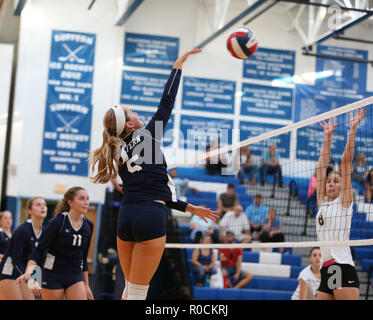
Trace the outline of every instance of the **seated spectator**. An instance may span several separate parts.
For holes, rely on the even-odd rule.
[[[320,284],[321,279],[320,268],[321,252],[319,247],[315,247],[310,250],[309,256],[309,260],[310,264],[301,271],[298,277],[298,285],[295,291],[292,296],[291,300],[315,300],[316,294]]]
[[[209,157],[206,158],[206,169],[208,174],[211,175],[222,175],[222,169],[226,167],[227,167],[227,163],[226,158],[224,154],[218,154],[220,155],[216,155]],[[214,140],[213,142],[212,140],[211,146],[206,147],[206,152],[214,151],[215,150],[219,149],[219,145],[218,140]]]
[[[363,186],[366,180],[367,174],[369,169],[367,163],[366,164],[364,153],[360,152],[356,157],[357,158],[353,161],[352,168],[351,180],[359,183]]]
[[[231,249],[227,248],[220,248],[219,251],[219,257],[220,259],[223,278],[225,279],[224,283],[227,283],[227,287],[232,287],[231,281],[229,281],[229,277],[233,277],[234,284],[234,288],[241,288],[251,281],[253,276],[249,273],[241,270],[242,262],[242,258],[243,248],[235,248]],[[227,231],[224,237],[224,243],[230,244],[234,243],[234,236],[233,232]]]
[[[192,272],[195,278],[195,286],[204,286],[205,281],[206,277],[210,277],[218,272],[214,268],[216,259],[214,251],[210,248],[204,248],[200,249],[195,247],[192,254]],[[212,239],[209,235],[205,235],[205,236],[201,238],[200,243],[203,244],[208,244],[212,243]]]
[[[368,175],[365,181],[365,200],[366,202],[371,203],[373,199],[372,200],[373,190],[373,169],[371,169],[368,173]]]
[[[239,149],[239,150],[235,155],[235,160],[238,171],[237,176],[240,180],[240,184],[245,184],[254,185],[256,181],[256,178],[258,170],[257,166],[253,164],[253,159],[252,154],[249,149],[249,146],[244,146]],[[251,181],[247,180],[246,174],[250,174],[251,176]]]
[[[262,198],[261,194],[256,194],[254,198],[254,203],[248,206],[245,211],[245,214],[248,219],[248,221],[250,225],[250,229],[251,233],[256,233],[255,240],[258,240],[259,232],[261,231],[262,227],[262,221],[267,217],[268,213],[268,208],[261,204],[262,202]]]
[[[243,212],[243,209],[241,205],[237,205],[233,211],[228,211],[220,221],[219,226],[219,239],[223,239],[224,234],[228,231],[234,232],[235,239],[242,243],[251,243],[251,238],[250,225],[246,216]]]
[[[191,220],[190,223],[190,236],[191,240],[195,243],[200,243],[200,239],[206,236],[206,235],[210,236],[212,240],[215,243],[219,243],[218,238],[214,230],[214,225],[215,225],[211,220],[207,219],[207,222],[205,221],[200,217],[196,215],[193,215]],[[201,204],[201,206],[206,206],[202,204]]]
[[[310,180],[307,195],[307,213],[311,213],[310,209],[312,206],[313,210],[317,205],[316,185],[317,184],[316,175],[316,170]]]
[[[236,205],[238,205],[238,198],[236,193],[235,192],[235,188],[233,184],[228,184],[226,192],[219,195],[218,202],[218,206],[219,218],[220,220],[224,215],[225,213],[229,211],[233,211]]]
[[[274,175],[276,180],[278,180],[279,186],[282,187],[283,185],[282,173],[282,169],[278,159],[278,157],[276,153],[276,147],[274,144],[270,144],[268,149],[264,150],[262,158],[262,166],[260,167],[261,179],[261,185],[263,186],[265,183],[266,178],[267,174],[272,174]]]
[[[280,218],[276,216],[276,213],[274,209],[269,209],[268,214],[268,216],[263,220],[262,225],[262,232],[260,233],[259,240],[262,242],[284,242],[285,240],[284,236],[282,232],[282,225],[281,220]],[[284,249],[283,247],[279,249],[279,253],[283,253]]]
[[[185,194],[188,189],[192,190],[198,193],[200,192],[199,189],[192,187],[189,186],[189,179],[181,179],[178,177],[177,176],[177,170],[175,169],[171,169],[169,173],[169,174],[173,181],[175,185],[176,193],[177,198],[179,199],[185,197]]]

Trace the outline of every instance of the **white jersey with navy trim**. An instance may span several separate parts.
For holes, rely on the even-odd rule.
[[[353,210],[353,201],[348,208],[344,208],[339,197],[332,201],[327,201],[326,197],[320,206],[319,210],[316,217],[316,228],[318,239],[318,241],[341,241],[350,240],[350,233]],[[351,251],[349,246],[333,247],[328,247],[320,246],[321,256],[321,263],[334,259],[336,263],[343,264],[348,264],[355,266],[352,258]]]
[[[172,112],[181,76],[181,69],[173,69],[166,84],[158,109],[145,128],[139,129],[126,136],[123,140],[123,145],[121,148],[121,164],[118,171],[123,183],[124,196],[123,203],[131,203],[149,200],[163,200],[167,203],[181,203],[183,202],[177,200],[176,195],[175,186],[171,178],[167,173],[167,164],[163,153],[161,149],[161,142],[164,131]],[[183,203],[180,208],[185,210],[186,203]]]

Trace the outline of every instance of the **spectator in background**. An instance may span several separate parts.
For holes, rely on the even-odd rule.
[[[267,174],[271,174],[275,175],[276,179],[278,179],[279,186],[282,187],[283,185],[282,173],[282,169],[278,159],[278,155],[276,153],[276,147],[274,144],[270,144],[268,149],[264,150],[262,158],[262,166],[260,167],[261,177],[261,185],[263,186],[265,183],[266,178]]]
[[[228,230],[234,233],[235,239],[242,243],[251,243],[251,238],[250,225],[246,216],[243,212],[243,209],[241,205],[237,205],[234,209],[234,211],[228,211],[220,221],[219,226],[219,237],[221,240]]]
[[[370,171],[369,169],[368,175],[365,181],[365,198],[366,202],[371,203],[373,199],[372,200],[373,190],[373,169],[371,169]]]
[[[219,195],[218,202],[218,206],[219,218],[221,219],[224,215],[225,213],[229,211],[233,211],[234,209],[238,204],[238,198],[236,193],[235,192],[235,188],[233,184],[228,184],[226,192]]]
[[[367,174],[369,169],[367,163],[366,164],[364,153],[360,152],[356,157],[356,158],[353,162],[352,167],[352,171],[351,180],[360,183],[363,187],[366,180]]]
[[[284,242],[285,238],[282,232],[282,225],[281,220],[280,218],[276,216],[276,213],[274,209],[269,209],[268,214],[268,216],[263,220],[262,225],[262,232],[260,233],[259,240],[262,242]],[[283,253],[284,249],[283,247],[279,249],[279,253]]]
[[[232,287],[231,281],[229,281],[229,277],[233,277],[234,288],[241,288],[250,282],[253,276],[249,273],[241,270],[242,264],[242,260],[243,248],[223,248],[219,250],[219,255],[220,259],[223,278],[226,279],[223,283],[227,283],[227,287]],[[233,232],[227,231],[223,239],[224,243],[233,244],[235,239]]]
[[[320,264],[321,258],[321,252],[319,247],[315,247],[310,250],[309,256],[309,260],[310,264],[301,271],[298,277],[298,285],[295,291],[292,296],[291,300],[315,300],[315,297],[320,284],[321,278],[320,268],[321,268]]]
[[[254,203],[248,206],[245,211],[245,214],[248,219],[248,221],[250,225],[250,229],[251,233],[255,232],[255,236],[254,239],[258,241],[259,232],[261,231],[262,227],[262,221],[267,217],[268,213],[268,208],[260,203],[262,203],[262,195],[260,194],[256,194],[254,198]]]
[[[0,212],[0,261],[2,258],[6,253],[8,247],[9,241],[12,235],[11,230],[13,220],[11,212],[6,210],[7,211],[4,211]]]
[[[209,157],[206,158],[206,169],[209,175],[222,175],[222,169],[226,167],[227,167],[227,163],[226,158],[224,154],[220,154]],[[214,140],[210,143],[212,144],[206,148],[206,152],[214,151],[215,150],[219,149],[219,144],[218,140]]]
[[[218,238],[216,234],[215,233],[214,226],[215,224],[210,220],[208,220],[204,221],[201,217],[194,215],[193,216],[190,222],[190,236],[191,240],[195,243],[200,243],[201,238],[205,237],[206,236],[210,236],[212,240],[215,243],[219,243]],[[202,204],[201,205],[201,206],[206,207],[206,205]]]
[[[210,277],[218,272],[214,268],[216,259],[214,251],[210,248],[204,248],[200,249],[195,247],[192,254],[192,272],[195,278],[195,286],[204,286],[205,281],[206,277]],[[208,235],[206,235],[200,239],[200,244],[211,244],[213,239]]]
[[[253,164],[253,157],[251,151],[249,150],[249,146],[244,146],[239,149],[239,150],[235,155],[235,159],[236,166],[239,171],[238,170],[237,176],[240,180],[240,184],[245,184],[254,185],[256,181],[256,178],[258,170],[257,166]],[[246,174],[251,174],[251,181],[250,181],[246,178]]]
[[[194,191],[198,193],[200,192],[199,189],[192,187],[189,186],[189,179],[181,179],[178,177],[177,176],[177,170],[175,169],[171,169],[169,173],[175,185],[177,199],[178,198],[182,199],[182,197],[185,197],[186,191],[189,189]]]

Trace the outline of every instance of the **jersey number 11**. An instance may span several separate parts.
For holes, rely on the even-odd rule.
[[[73,241],[72,245],[75,246],[81,246],[82,236],[80,235],[73,235]]]

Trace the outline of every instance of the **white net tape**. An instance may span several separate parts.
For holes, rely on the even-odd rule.
[[[241,249],[250,248],[255,248],[259,249],[264,248],[297,248],[320,247],[328,247],[351,246],[364,246],[373,245],[373,239],[364,239],[362,240],[357,240],[335,241],[316,241],[294,242],[285,242],[257,243],[245,243],[223,244],[225,243],[217,244],[206,244],[184,243],[166,243],[166,248],[213,248],[211,249],[220,248],[243,248]]]

